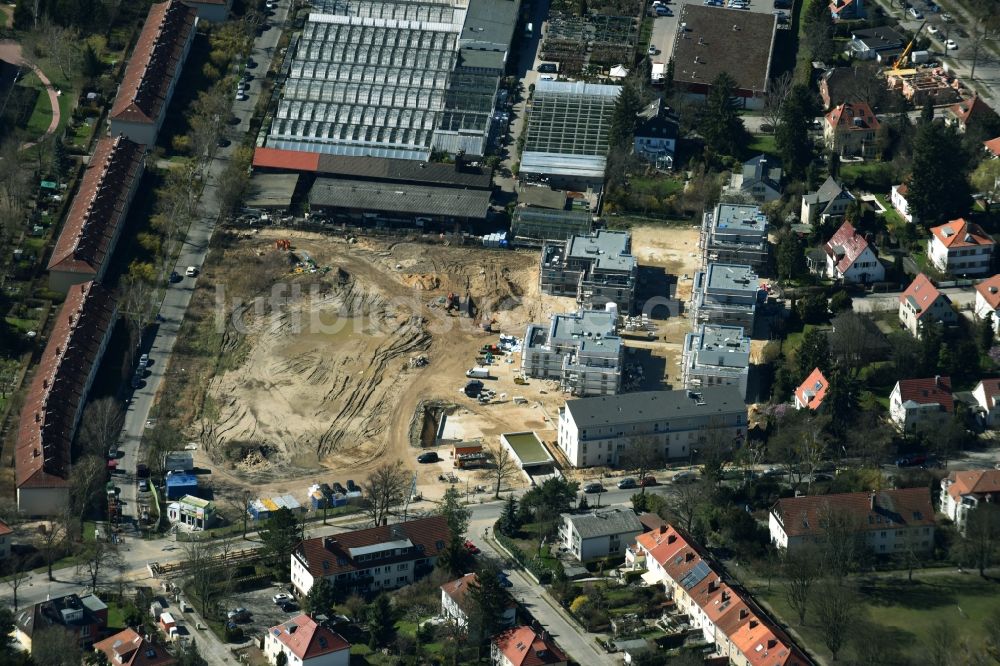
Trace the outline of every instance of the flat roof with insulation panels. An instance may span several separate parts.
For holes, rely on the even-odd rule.
[[[630,254],[631,238],[629,232],[600,230],[596,234],[575,236],[569,242],[566,254],[567,258],[581,259],[595,262],[595,270],[630,272],[636,268],[636,258]]]
[[[703,366],[716,366],[724,368],[747,368],[750,363],[750,351],[751,343],[750,338],[745,336],[743,327],[735,326],[703,325],[699,330],[688,335],[688,348],[694,355],[696,363]]]
[[[713,214],[712,227],[712,235],[713,241],[723,243],[731,243],[754,244],[767,241],[768,223],[768,218],[757,205],[721,203],[717,205]]]
[[[777,27],[777,16],[767,13],[686,3],[681,11],[673,52],[674,63],[674,81],[687,87],[694,92],[706,92],[718,75],[725,72],[735,80],[738,95],[744,97],[764,95],[771,69],[773,49]]]
[[[526,469],[531,467],[546,466],[553,464],[554,460],[536,433],[530,432],[522,432],[501,434],[500,438],[503,445],[510,449],[518,460],[522,469]]]
[[[707,290],[717,293],[728,293],[734,295],[752,295],[754,299],[759,289],[759,278],[749,265],[737,265],[710,263],[707,270],[705,284]]]

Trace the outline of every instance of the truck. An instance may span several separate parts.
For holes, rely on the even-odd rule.
[[[651,85],[663,85],[665,81],[666,66],[665,63],[659,62],[653,62],[651,69]]]
[[[466,372],[466,376],[470,378],[482,379],[486,379],[490,377],[490,370],[488,366],[477,365]]]

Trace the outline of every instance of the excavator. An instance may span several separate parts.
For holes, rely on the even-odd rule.
[[[902,69],[906,68],[907,60],[916,42],[917,38],[928,21],[924,20],[914,33],[913,37],[896,60],[891,68],[890,72],[896,72]]]

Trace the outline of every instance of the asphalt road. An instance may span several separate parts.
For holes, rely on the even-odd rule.
[[[160,318],[153,338],[144,350],[149,354],[152,363],[143,385],[134,392],[128,408],[119,447],[120,453],[119,468],[132,474],[141,458],[141,441],[149,415],[170,363],[170,356],[198,279],[185,276],[181,281],[168,287],[159,311]],[[238,142],[230,145],[219,149],[204,171],[204,188],[199,204],[200,216],[191,224],[174,270],[183,277],[188,266],[200,269],[205,259],[220,210],[217,194],[216,182],[226,167]],[[252,71],[255,77],[250,83],[247,101],[234,101],[233,114],[241,120],[237,128],[245,133],[261,90],[261,80],[268,69],[289,10],[289,0],[281,0],[275,14],[268,19],[274,25],[255,39],[251,55],[258,64]],[[121,497],[124,502],[123,516],[137,518],[137,489],[135,483],[124,483],[121,490]]]

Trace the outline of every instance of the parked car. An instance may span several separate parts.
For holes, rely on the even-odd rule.
[[[332,487],[334,492],[338,493],[342,495],[346,494],[347,490],[343,485],[338,482],[333,482]]]
[[[658,49],[653,45],[650,45],[647,51],[648,55],[655,55],[658,53]]]
[[[235,101],[247,101],[248,97],[245,93],[241,91],[237,91],[235,95]]]
[[[117,459],[119,454],[119,450],[117,445],[110,448],[108,452],[108,459]]]
[[[619,489],[631,489],[637,487],[637,483],[635,479],[631,477],[627,477],[622,479],[616,484]]]
[[[912,467],[916,467],[924,465],[927,461],[927,456],[924,454],[907,454],[896,459],[895,463],[897,468]]]
[[[193,266],[187,266],[185,273],[186,277],[197,277],[199,271],[197,267]]]
[[[643,478],[641,482],[641,486],[644,487],[656,486],[657,484],[655,477],[648,475]]]
[[[139,479],[138,484],[138,492],[149,492],[149,483],[147,479]]]
[[[424,464],[438,462],[440,459],[437,453],[433,451],[431,451],[420,454],[417,458],[418,463]]]
[[[295,603],[291,601],[280,604],[280,609],[285,612],[292,613],[290,612],[295,612],[300,610],[299,606]]]
[[[476,555],[482,551],[470,540],[465,540],[464,545],[465,549],[471,554]]]
[[[176,271],[172,271],[169,278],[169,282],[171,283],[175,283],[180,282],[182,278],[181,277]]]
[[[283,592],[277,594],[272,597],[273,602],[277,605],[279,605],[293,600],[293,597],[287,593]]]
[[[498,580],[501,586],[505,588],[509,588],[513,587],[513,584],[510,580],[506,573],[502,572],[498,572]]]
[[[150,359],[148,353],[143,353],[139,359],[138,365],[143,368],[148,367]]]
[[[356,492],[360,491],[360,488],[353,480],[349,479],[346,483],[346,485],[348,492]]]
[[[541,63],[538,68],[538,73],[548,73],[552,74],[557,73],[558,69],[556,63]]]
[[[927,28],[927,32],[932,35],[936,34],[940,31],[939,30],[935,25],[929,25]]]
[[[249,621],[251,616],[250,611],[245,608],[240,607],[229,611],[227,614],[227,618],[235,622],[240,622]]]
[[[141,479],[149,477],[149,470],[147,465],[142,463],[138,463],[136,469],[136,476]]]
[[[672,478],[674,484],[683,483],[691,483],[695,482],[699,479],[697,472],[691,471],[683,471],[674,475],[673,480]]]
[[[955,40],[949,39],[945,43],[946,49],[951,50],[955,50],[959,48],[959,46]]]
[[[587,494],[593,494],[606,492],[604,486],[599,482],[592,482],[585,485],[582,491]]]

